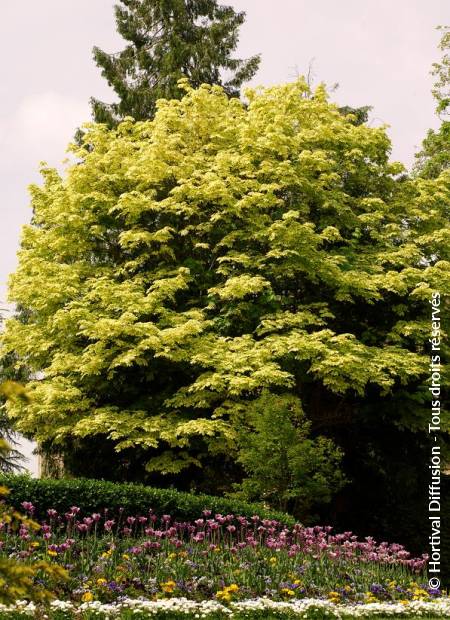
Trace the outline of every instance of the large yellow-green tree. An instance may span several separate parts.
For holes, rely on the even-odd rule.
[[[382,429],[381,442],[398,428],[425,438],[428,416],[428,346],[431,293],[439,289],[443,306],[449,290],[449,225],[450,179],[447,171],[435,179],[407,179],[401,164],[389,162],[390,143],[384,129],[358,125],[330,102],[323,86],[311,92],[303,81],[247,93],[248,105],[227,96],[220,87],[188,88],[182,101],[160,101],[154,121],[135,122],[128,118],[115,130],[92,124],[84,137],[91,150],[73,148],[80,157],[63,178],[53,169],[43,168],[44,185],[32,187],[33,222],[24,228],[18,268],[11,280],[10,298],[27,310],[27,321],[9,320],[3,345],[31,367],[36,376],[27,386],[31,401],[9,405],[19,429],[48,444],[83,437],[110,438],[119,451],[133,448],[146,455],[148,471],[174,473],[197,466],[218,454],[232,455],[236,447],[236,422],[264,391],[296,395],[314,434],[326,433],[347,451],[377,452],[357,443],[375,424]]]

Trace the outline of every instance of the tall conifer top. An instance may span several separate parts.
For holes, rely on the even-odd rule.
[[[231,6],[219,6],[216,0],[121,0],[115,8],[117,30],[129,44],[120,52],[110,55],[97,47],[93,49],[94,58],[102,73],[119,98],[117,103],[107,104],[92,97],[91,102],[95,121],[114,126],[127,115],[139,120],[153,118],[156,101],[160,98],[181,98],[182,94],[177,83],[180,78],[187,78],[193,87],[197,87],[204,83],[222,85],[229,95],[238,97],[242,83],[249,80],[257,71],[260,59],[258,55],[244,60],[232,57],[238,41],[238,30],[245,18],[245,12],[236,13]]]

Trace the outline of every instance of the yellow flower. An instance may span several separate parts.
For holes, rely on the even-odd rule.
[[[328,597],[329,601],[335,604],[340,603],[340,595],[339,593],[335,591],[332,591],[328,593]]]
[[[127,554],[123,554],[122,557],[125,560],[129,560],[130,558],[131,557]]]
[[[277,558],[273,556],[269,559],[269,562],[273,565],[277,563]]]
[[[92,601],[94,597],[92,593],[92,592],[87,591],[89,592],[85,592],[82,596],[82,602],[90,602]]]
[[[96,585],[102,586],[106,584],[107,582],[108,581],[104,578],[100,578],[98,579],[97,579],[96,583],[98,584]]]
[[[161,589],[165,592],[168,593],[173,593],[174,590],[176,586],[176,584],[173,580],[169,580],[169,581],[161,583],[160,584]]]
[[[177,557],[177,553],[173,552],[169,554],[168,557],[169,560],[175,559]]]
[[[51,557],[57,556],[57,552],[53,550],[48,550],[47,552],[49,556],[53,556]]]
[[[40,543],[36,541],[33,542],[29,545],[33,548],[36,548],[40,546]]]
[[[417,588],[413,590],[413,600],[424,600],[428,598],[429,598],[429,593],[423,589]]]
[[[365,593],[365,602],[367,603],[371,603],[378,602],[378,600],[374,595],[372,592],[369,591]]]
[[[188,556],[188,552],[186,551],[180,551],[178,554],[179,557],[186,557]]]
[[[232,597],[232,595],[238,591],[239,591],[239,586],[236,584],[232,584],[229,586],[224,587],[223,590],[221,590],[216,592],[216,597],[224,601],[230,601]]]
[[[292,590],[288,588],[283,588],[282,587],[281,592],[287,596],[295,596],[295,592]]]

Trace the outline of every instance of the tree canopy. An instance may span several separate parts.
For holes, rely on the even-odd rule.
[[[92,123],[83,139],[94,148],[72,147],[82,160],[69,167],[66,178],[44,166],[42,187],[32,186],[33,222],[24,228],[18,268],[11,280],[11,299],[27,310],[28,321],[8,320],[3,344],[31,368],[35,378],[27,383],[29,402],[13,401],[8,406],[20,429],[41,441],[56,442],[72,437],[109,437],[120,451],[134,446],[145,451],[149,472],[175,473],[218,454],[233,454],[237,449],[237,423],[250,404],[270,393],[296,396],[313,434],[324,433],[346,449],[344,429],[370,421],[425,435],[429,415],[428,354],[431,292],[439,289],[443,301],[449,290],[449,224],[450,172],[444,172],[436,179],[407,179],[401,164],[389,162],[390,143],[384,129],[358,124],[329,101],[324,86],[312,92],[301,79],[295,83],[247,92],[248,104],[227,96],[220,86],[192,88],[185,82],[178,84],[186,93],[182,100],[160,101],[154,120],[142,122],[125,119],[114,131]]]
[[[154,115],[158,98],[180,98],[183,94],[178,85],[179,78],[187,78],[194,87],[205,83],[222,85],[229,95],[238,97],[242,83],[251,79],[258,69],[259,59],[257,55],[245,60],[232,57],[238,42],[239,28],[245,20],[245,13],[234,11],[232,7],[219,5],[216,0],[120,0],[115,9],[117,28],[119,33],[128,43],[124,50],[116,54],[109,54],[95,46],[93,51],[95,62],[102,69],[102,73],[119,98],[118,103],[106,104],[92,97],[91,102],[95,121],[113,126],[127,115],[139,120],[149,119]]]

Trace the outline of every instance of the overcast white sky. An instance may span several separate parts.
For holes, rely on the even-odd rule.
[[[261,68],[251,84],[265,85],[289,81],[298,73],[306,73],[311,59],[316,80],[341,85],[333,97],[341,103],[355,106],[372,105],[372,123],[389,123],[393,147],[393,158],[409,165],[428,128],[438,126],[431,94],[430,65],[439,58],[437,25],[450,23],[450,0],[270,0],[228,0],[228,4],[247,13],[246,23],[242,28],[238,55],[245,57],[258,53],[262,54]],[[88,101],[92,95],[110,102],[113,97],[90,56],[93,44],[112,52],[122,49],[122,41],[115,31],[112,0],[1,0],[0,41],[1,74],[0,89],[0,169],[2,173],[0,188],[1,225],[0,230],[0,307],[6,307],[6,278],[15,268],[21,227],[31,216],[26,186],[39,180],[37,172],[39,162],[43,160],[57,166],[64,159],[66,145],[73,135],[75,128],[90,117]]]

